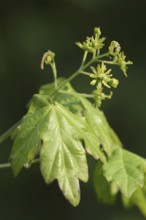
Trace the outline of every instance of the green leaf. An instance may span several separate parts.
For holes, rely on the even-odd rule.
[[[69,83],[50,100],[55,104],[49,104],[49,95],[54,89],[54,84],[46,86],[46,87],[40,90],[40,94],[34,95],[30,103],[28,113],[24,116],[20,125],[16,132],[12,150],[10,157],[13,171],[16,176],[23,167],[29,167],[36,156],[40,156],[40,161],[41,171],[46,183],[50,183],[56,179],[57,179],[59,186],[70,203],[75,206],[80,202],[80,194],[79,179],[85,182],[88,180],[88,170],[85,150],[96,159],[100,159],[104,163],[106,163],[106,159],[105,152],[110,155],[113,147],[113,142],[116,142],[120,147],[120,143],[117,137],[109,126],[105,118],[101,112],[93,107],[92,104],[85,99],[75,91]]]
[[[104,153],[102,149],[103,147],[105,151],[109,156],[111,154],[112,150],[113,141],[114,141],[114,143],[116,138],[116,143],[120,146],[122,145],[121,144],[118,138],[114,132],[110,127],[108,124],[106,119],[102,112],[98,109],[94,108],[92,104],[80,94],[77,93],[73,88],[70,83],[67,83],[65,87],[59,92],[57,94],[54,98],[54,100],[58,102],[64,106],[70,111],[81,116],[85,117],[87,123],[86,124],[86,130],[83,131],[83,136],[82,134],[85,143],[85,147],[88,153],[92,155],[95,159],[99,159],[103,162],[107,161],[106,160]],[[44,95],[48,95],[50,86],[48,84],[48,90],[47,88],[46,90],[47,86],[40,93]],[[62,79],[59,80],[62,81]]]
[[[88,177],[88,170],[86,158],[86,154],[83,145],[83,131],[85,128],[86,123],[84,118],[75,115],[62,106],[58,104],[49,104],[46,98],[42,95],[35,95],[31,101],[31,105],[27,114],[23,118],[16,135],[14,141],[10,157],[13,171],[16,176],[24,166],[28,167],[36,156],[36,155],[40,154],[40,161],[41,171],[46,183],[50,183],[56,179],[58,180],[59,185],[65,196],[69,200],[71,204],[75,206],[79,203],[80,199],[80,194],[79,179],[87,183]]]
[[[39,109],[45,107],[49,105],[48,100],[48,96],[44,95],[35,94],[35,96],[34,94],[30,102],[30,106],[28,112],[29,113],[34,113]]]
[[[48,95],[44,93],[43,95],[34,95],[30,103],[31,103],[28,113],[23,118],[15,137],[12,150],[10,157],[13,171],[16,176],[24,166],[26,167],[30,166],[33,159],[40,153],[40,157],[41,171],[46,183],[50,183],[56,179],[58,180],[59,185],[65,196],[71,203],[72,205],[76,206],[80,200],[80,196],[79,179],[85,182],[88,180],[88,171],[85,152],[83,145],[85,143],[87,151],[97,159],[100,158],[104,162],[106,161],[105,156],[99,146],[100,145],[99,140],[93,129],[88,126],[84,117],[79,117],[73,114],[61,105],[57,104],[52,105],[47,101]]]
[[[140,187],[136,190],[130,198],[124,197],[123,195],[122,199],[124,206],[128,208],[135,205],[136,206],[138,207],[141,212],[142,212],[145,217],[146,215],[146,176],[145,178],[145,183],[143,187],[142,188]]]
[[[100,147],[100,143],[99,139],[96,134],[95,134],[93,129],[90,127],[89,126],[87,131],[83,131],[83,138],[85,143],[85,147],[88,153],[94,157],[95,159],[99,159],[104,163],[106,162],[106,158],[104,153]]]
[[[145,168],[145,164],[144,159],[128,151],[121,148],[115,147],[115,151],[114,149],[112,156],[109,159],[107,163],[103,166],[104,170],[104,174],[108,181],[112,183],[121,191],[124,196],[129,197],[136,191],[139,186],[142,187],[144,184],[144,176],[143,169]]]
[[[66,198],[70,201],[72,205],[76,206],[79,203],[80,197],[78,178],[85,182],[88,180],[88,172],[85,152],[80,139],[82,134],[80,132],[83,128],[84,121],[71,113],[64,108],[59,105],[56,105],[51,108],[49,115],[49,121],[48,126],[46,131],[43,135],[43,143],[40,154],[41,170],[42,173],[46,182],[49,183],[58,178],[58,183]]]
[[[107,180],[103,174],[103,166],[99,161],[94,172],[93,180],[94,182],[94,188],[98,199],[102,202],[106,204],[113,204],[115,202],[115,198],[116,198],[114,194],[113,192],[112,194],[112,190],[111,185]]]
[[[67,83],[65,87],[60,91],[57,94],[54,98],[54,100],[58,102],[64,106],[70,111],[75,114],[80,116],[81,118],[83,111],[83,107],[81,103],[82,95],[78,94],[73,88],[70,83]],[[83,130],[82,135],[83,138],[85,143],[85,147],[88,153],[92,155],[95,159],[99,159],[100,158],[102,162],[104,162],[106,161],[105,156],[101,148],[100,147],[101,142],[100,142],[99,138],[94,130],[94,127],[90,126],[90,124],[86,123],[86,128],[87,129]],[[44,95],[48,95],[49,93],[50,84],[49,86],[48,84],[48,90],[46,85],[44,88],[46,89],[43,89],[40,93]],[[64,79],[60,79],[61,82]]]
[[[112,154],[113,146],[115,142],[119,145],[120,148],[121,144],[118,138],[114,132],[110,127],[103,113],[98,108],[94,108],[92,104],[86,99],[82,97],[80,97],[80,99],[84,108],[83,115],[84,115],[89,126],[92,130],[98,139],[100,144],[103,148],[104,150],[107,154],[109,156]]]

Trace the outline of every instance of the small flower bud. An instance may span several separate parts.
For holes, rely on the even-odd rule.
[[[53,60],[55,55],[55,53],[49,50],[46,54],[45,60],[44,60],[46,64],[50,64]]]
[[[41,69],[44,69],[44,64],[51,64],[51,63],[54,59],[55,53],[49,50],[50,51],[48,51],[45,53],[44,54],[41,61]]]
[[[99,27],[97,28],[96,26],[94,29],[94,34],[97,34],[99,37],[101,35],[101,31]]]
[[[119,81],[117,79],[113,78],[109,81],[110,86],[115,87],[113,88],[117,88],[117,87],[119,83]]]

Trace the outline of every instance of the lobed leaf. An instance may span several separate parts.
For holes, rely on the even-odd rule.
[[[85,182],[88,180],[88,170],[85,151],[84,149],[82,140],[83,130],[85,126],[85,119],[81,117],[75,115],[62,106],[58,104],[49,104],[46,98],[42,95],[35,95],[31,101],[31,105],[27,114],[23,118],[15,137],[10,157],[13,171],[16,176],[24,166],[28,167],[37,154],[40,154],[40,161],[41,171],[44,178],[47,183],[49,183],[57,179],[60,187],[64,194],[67,199],[75,206],[79,203],[80,198],[79,179]]]
[[[34,95],[30,103],[30,106],[27,114],[23,118],[19,128],[15,134],[15,137],[10,157],[13,171],[16,176],[23,167],[29,167],[34,159],[37,155],[40,157],[40,169],[46,183],[50,183],[57,179],[60,188],[72,205],[76,206],[80,200],[80,194],[79,179],[85,182],[88,180],[88,170],[85,150],[96,159],[100,159],[104,165],[106,162],[106,154],[111,156],[113,149],[113,143],[115,142],[120,146],[122,145],[113,130],[109,126],[102,112],[94,108],[90,102],[81,95],[76,92],[69,83],[65,87],[54,96],[51,100],[54,104],[48,103],[49,96],[55,89],[54,84],[47,85],[40,89],[40,94]],[[64,82],[64,79],[59,79],[58,83]]]
[[[144,178],[143,167],[145,167],[144,160],[139,157],[136,155],[126,150],[117,147],[113,152],[107,163],[103,166],[104,170],[104,174],[107,180],[115,185],[121,191],[124,196],[129,197],[136,191],[138,187],[143,187],[144,183]]]

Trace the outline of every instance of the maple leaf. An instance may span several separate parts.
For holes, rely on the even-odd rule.
[[[71,204],[75,206],[79,203],[80,197],[79,179],[85,182],[88,180],[88,170],[85,151],[82,142],[82,136],[85,123],[84,118],[79,117],[75,115],[62,106],[58,104],[49,104],[43,96],[39,95],[35,95],[33,98],[32,103],[28,112],[23,118],[15,137],[12,150],[10,157],[13,171],[16,176],[24,166],[29,166],[38,153],[40,154],[40,161],[41,171],[44,178],[47,183],[49,183],[56,179],[58,180],[59,185],[65,196],[71,203]]]

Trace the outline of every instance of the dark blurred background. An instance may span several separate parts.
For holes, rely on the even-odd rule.
[[[56,52],[56,59],[59,76],[65,75],[69,77],[79,66],[82,54],[75,44],[75,42],[84,40],[87,35],[91,35],[95,26],[100,26],[104,36],[107,36],[107,46],[111,40],[119,41],[128,58],[135,63],[128,69],[128,78],[125,78],[119,71],[115,70],[120,80],[120,86],[114,93],[112,100],[104,103],[102,107],[111,125],[117,133],[126,148],[141,155],[146,156],[145,138],[146,124],[146,58],[146,0],[124,0],[120,1],[114,0],[47,0],[36,0],[16,1],[2,0],[0,3],[0,135],[20,119],[26,112],[26,104],[34,93],[36,93],[41,85],[52,81],[52,77],[48,69],[43,72],[40,69],[40,61],[44,52],[50,49]],[[28,170],[24,170],[18,178],[14,178],[10,169],[0,170],[0,220],[17,220],[68,219],[72,220],[79,219],[90,220],[88,219],[129,220],[143,220],[144,218],[137,209],[125,210],[122,206],[120,200],[112,207],[106,206],[98,202],[93,189],[92,176],[95,164],[90,158],[90,180],[88,184],[81,184],[82,196],[80,205],[76,208],[71,207],[63,197],[56,183],[46,186],[39,171],[39,166],[35,165]],[[6,162],[12,143],[8,140],[0,146],[0,163]],[[80,91],[88,90],[89,84],[83,83],[83,79],[76,79],[73,84]]]

